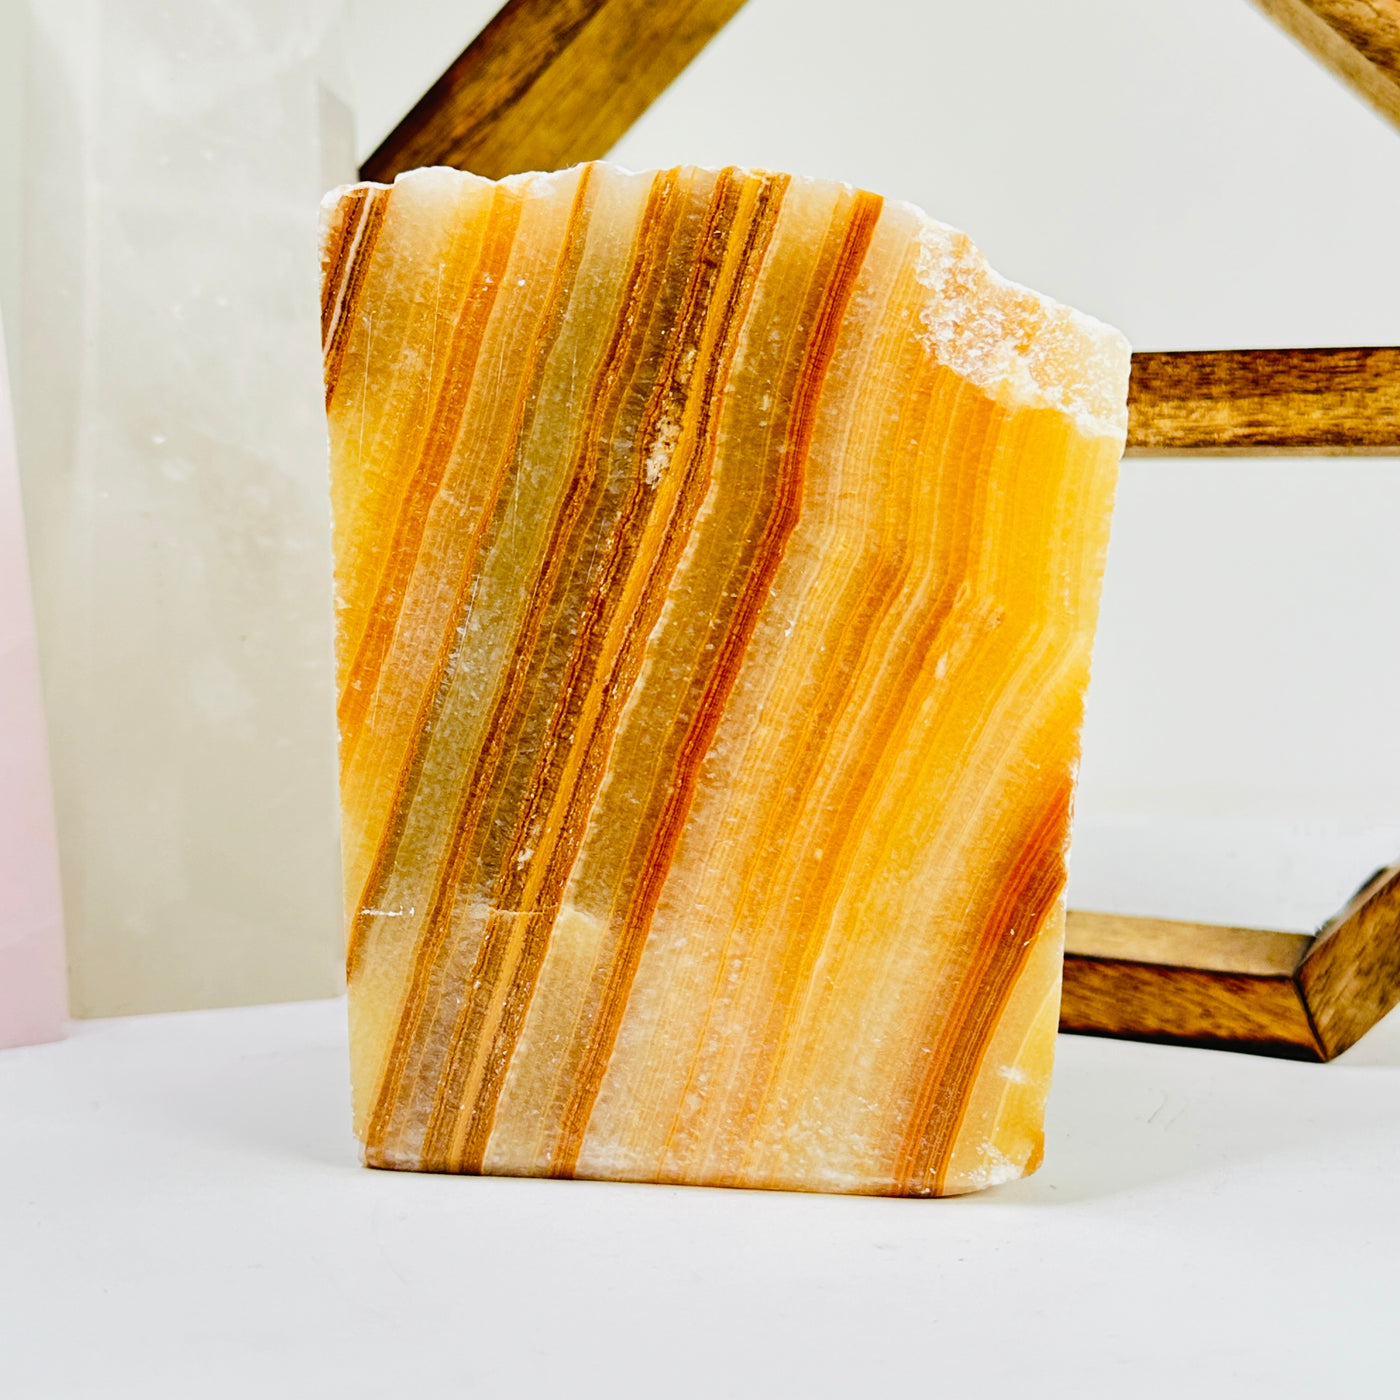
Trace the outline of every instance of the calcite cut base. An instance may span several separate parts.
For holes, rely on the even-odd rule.
[[[323,314],[335,526],[343,818],[356,1127],[374,1167],[915,1195],[959,1193],[1019,1177],[1038,1163],[1057,1017],[1065,856],[1082,709],[1125,414],[1128,349],[1117,333],[994,276],[965,236],[847,185],[755,171],[683,168],[640,175],[598,164],[495,182],[440,168],[338,192],[325,209]]]

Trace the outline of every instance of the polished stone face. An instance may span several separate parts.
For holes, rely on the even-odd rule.
[[[850,186],[754,171],[683,168],[639,175],[597,165],[494,182],[439,169],[341,192],[326,208],[323,315],[335,526],[343,820],[357,1128],[372,1166],[905,1194],[957,1193],[1017,1177],[1038,1163],[1057,1013],[1065,854],[1082,707],[1125,413],[1128,349],[1116,333],[994,276],[965,236]]]

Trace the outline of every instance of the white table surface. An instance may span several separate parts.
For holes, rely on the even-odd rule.
[[[780,1397],[1311,1397],[1400,1395],[1400,1018],[1393,1016],[1342,1061],[1328,1066],[1062,1036],[1043,1169],[1030,1180],[957,1201],[910,1201],[371,1172],[360,1168],[349,1132],[342,1003],[326,1002],[79,1023],[68,1042],[0,1053],[0,1392],[6,1399],[441,1396]]]

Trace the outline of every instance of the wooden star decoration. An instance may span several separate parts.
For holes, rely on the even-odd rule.
[[[1315,936],[1069,911],[1061,1030],[1194,1045],[1309,1060],[1328,1060],[1346,1050],[1400,1001],[1400,862],[1374,875]],[[362,179],[389,182],[402,171],[425,165],[455,165],[493,179],[528,170],[554,170],[603,157],[742,5],[744,0],[509,0],[362,166]],[[1127,456],[1400,455],[1400,347],[1150,352],[1132,356]],[[1400,0],[1254,0],[1258,5],[1384,117],[1400,127]]]

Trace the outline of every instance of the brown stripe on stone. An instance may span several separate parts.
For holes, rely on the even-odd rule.
[[[719,365],[727,364],[738,327],[732,295],[737,282],[732,245],[745,246],[744,230],[735,227],[745,180],[726,170],[717,181],[703,232],[689,258],[693,265],[680,311],[669,334],[665,358],[637,432],[632,484],[579,627],[579,637],[510,847],[499,860],[506,877],[495,893],[498,907],[515,909],[528,899],[528,908],[547,910],[551,926],[587,828],[623,708],[641,670],[646,643],[665,602],[674,572],[708,491],[713,453],[712,402]],[[542,964],[546,944],[517,963],[490,1048],[480,1042],[481,1026],[453,1038],[459,1055],[441,1099],[442,1129],[428,1150],[449,1151],[456,1170],[479,1170],[501,1089]],[[684,423],[666,474],[680,483],[649,563],[641,550],[662,482],[650,480],[644,464],[667,425]],[[467,1054],[487,1065],[469,1115],[448,1131],[462,1101],[459,1065]],[[619,641],[591,726],[580,732],[586,697],[599,688],[599,653],[609,634]],[[539,831],[559,832],[542,871],[524,855],[540,844]],[[640,595],[630,609],[618,612],[625,588],[639,567],[644,571]],[[709,328],[716,317],[726,333],[716,340]],[[572,765],[580,770],[571,781],[565,771]]]
[[[896,1194],[929,1195],[942,1192],[949,1161],[980,1064],[1011,991],[1034,942],[1064,888],[1064,854],[1067,843],[1073,780],[1063,779],[1048,796],[993,905],[950,1008],[928,1029],[926,1043],[931,1045],[907,1118],[908,1127],[894,1166]]]
[[[843,240],[815,318],[794,400],[770,513],[754,552],[754,563],[736,603],[730,625],[717,649],[716,662],[708,685],[679,752],[664,812],[652,835],[618,941],[601,1006],[591,1028],[588,1049],[575,1078],[552,1174],[572,1175],[620,1026],[654,914],[692,805],[701,765],[711,746],[786,547],[801,514],[806,465],[815,423],[817,406],[848,305],[882,210],[883,200],[862,190],[856,194]]]
[[[660,186],[640,226],[636,269],[606,356],[608,386],[589,413],[583,437],[591,442],[571,471],[585,471],[595,483],[596,503],[559,547],[567,560],[591,559],[589,571],[572,570],[561,578],[551,623],[570,615],[578,619],[567,624],[573,640],[558,648],[535,673],[533,695],[550,694],[552,703],[519,706],[509,747],[512,764],[496,791],[496,816],[503,801],[512,803],[508,821],[483,827],[481,844],[472,854],[486,869],[498,872],[520,852],[522,806],[534,809],[542,793],[551,799],[562,767],[569,762],[568,727],[576,721],[617,607],[619,589],[628,577],[656,495],[644,487],[638,461],[671,372],[672,357],[665,344],[670,328],[683,320],[698,277],[676,279],[672,269],[693,256],[720,205],[707,198],[699,201],[675,182]],[[511,889],[529,882],[525,872],[517,883],[508,870],[492,892],[499,907],[514,907]],[[512,800],[511,776],[519,779],[520,797]]]
[[[322,337],[326,407],[330,406],[337,385],[364,284],[388,206],[390,189],[368,187],[357,189],[342,199],[332,217],[323,256]]]
[[[654,182],[607,354],[601,360],[581,410],[580,455],[568,468],[566,490],[541,559],[541,571],[524,606],[507,678],[492,704],[487,744],[477,759],[453,823],[398,1028],[367,1142],[380,1145],[390,1132],[395,1105],[412,1102],[404,1089],[412,1061],[421,1060],[437,1028],[436,1007],[447,998],[461,999],[461,988],[446,976],[452,915],[464,876],[473,867],[498,869],[505,850],[521,848],[513,819],[505,836],[498,835],[493,817],[514,765],[529,764],[534,748],[522,733],[542,712],[535,698],[551,657],[537,654],[540,636],[550,636],[549,621],[557,621],[572,582],[577,588],[590,581],[562,576],[564,562],[587,555],[585,533],[601,507],[607,476],[601,459],[614,442],[613,428],[632,379],[644,362],[636,326],[647,324],[656,307],[663,260],[656,255],[668,246],[685,203],[673,173],[665,173]],[[473,993],[456,1017],[460,1033],[468,1033],[475,1020],[486,1015],[493,991],[486,966],[465,981]],[[442,1069],[436,1063],[421,1065],[413,1079],[433,1089],[434,1115],[442,1098]],[[498,936],[486,937],[478,954],[478,964],[505,955]],[[511,908],[492,899],[496,910]]]
[[[832,980],[841,955],[819,934],[829,928],[832,910],[846,886],[851,856],[866,834],[871,804],[883,790],[877,776],[905,734],[924,693],[917,680],[936,653],[940,635],[948,624],[976,537],[972,531],[944,525],[947,566],[940,586],[899,648],[900,666],[884,687],[884,702],[871,719],[840,787],[827,795],[823,808],[831,812],[819,839],[823,859],[805,866],[789,898],[795,909],[782,953],[767,1026],[756,1042],[765,1048],[753,1069],[735,1122],[756,1123],[762,1117],[818,958],[833,956],[826,973]],[[793,827],[817,787],[819,776],[832,771],[831,751],[840,715],[868,683],[866,666],[881,625],[899,601],[913,566],[907,546],[892,559],[890,550],[881,551],[878,561],[859,575],[851,592],[866,605],[848,604],[843,610],[854,618],[826,655],[825,679],[808,712],[800,758],[779,788],[785,798],[775,803],[764,832],[773,836]],[[928,430],[941,410],[937,371],[918,380],[923,409],[911,426],[903,412],[889,431],[891,458],[908,457],[907,479],[917,470],[915,463],[932,448]],[[979,483],[969,473],[955,473],[948,484],[952,498],[938,509],[939,520],[958,523],[976,515],[962,504],[979,493]],[[745,885],[746,893],[764,872],[754,869]],[[747,1164],[747,1155],[736,1161],[736,1176]]]
[[[686,718],[701,695],[690,672],[703,659],[702,638],[673,652],[674,629],[655,630],[660,604],[657,579],[668,575],[669,606],[676,606],[674,569],[692,547],[691,524],[702,502],[715,503],[709,465],[719,434],[719,407],[789,179],[745,174],[735,185],[739,198],[724,255],[723,290],[707,298],[713,309],[687,334],[682,316],[668,359],[670,388],[656,397],[663,410],[639,439],[661,482],[680,482],[688,473],[687,462],[704,466],[704,477],[686,485],[690,508],[667,514],[663,531],[653,527],[646,548],[648,584],[637,597],[641,572],[634,569],[629,590],[641,615],[626,617],[627,635],[635,640],[617,652],[619,664],[633,658],[626,674],[615,669],[602,690],[624,704],[629,725],[638,721],[629,704],[638,672],[645,664],[647,709],[658,700],[658,683],[677,703],[641,754],[633,744],[614,758],[612,744],[626,741],[617,729],[623,714],[610,718],[607,746],[588,750],[608,766],[606,790],[585,773],[580,783],[565,774],[559,787],[570,799],[551,813],[547,824],[585,832],[581,854],[562,875],[555,905],[567,898],[575,908],[606,909],[618,888],[629,889],[632,879],[624,848],[600,864],[590,834],[649,831],[659,810],[676,746],[684,736]],[[576,1013],[575,1031],[551,1048],[552,1086],[535,1106],[552,1143],[568,1092],[567,1081],[600,990],[608,954],[601,950],[597,967],[565,993]],[[715,587],[706,601],[695,600],[686,610],[706,619],[705,635],[722,636],[724,613],[736,589]],[[746,537],[748,526],[736,524],[731,544]],[[655,454],[658,442],[669,463],[663,468]],[[678,433],[667,454],[671,427]]]
[[[334,312],[339,303],[351,251],[355,243],[363,213],[371,195],[371,187],[361,186],[343,194],[327,217],[322,240],[321,331],[323,357],[328,347],[332,329]]]
[[[702,242],[700,259],[709,268],[693,313],[682,318],[668,358],[665,378],[669,383],[639,440],[650,444],[663,423],[689,417],[682,441],[690,445],[688,454],[667,469],[685,479],[651,565],[640,600],[626,619],[625,641],[603,689],[609,701],[598,713],[588,748],[590,772],[567,787],[568,800],[562,814],[554,813],[548,820],[575,835],[566,852],[557,852],[550,872],[547,898],[554,918],[590,822],[623,710],[640,674],[651,635],[665,603],[676,568],[690,540],[695,520],[709,492],[718,427],[718,386],[726,380],[747,309],[788,181],[764,176],[735,228],[739,200],[749,180],[734,171],[723,171],[724,197],[712,236]],[[519,998],[519,1020],[498,1036],[491,1063],[500,1066],[491,1098],[491,1115],[476,1114],[462,1140],[462,1159],[476,1171],[486,1149],[503,1081],[528,1008],[528,996]],[[544,957],[523,966],[532,994]],[[717,295],[713,289],[718,281],[727,289]]]
[[[693,243],[683,216],[693,201],[672,174],[654,183],[636,242],[626,288],[594,390],[586,400],[578,456],[566,472],[572,502],[543,552],[544,572],[536,582],[512,662],[512,683],[491,721],[492,745],[472,782],[478,805],[460,824],[443,877],[441,917],[448,927],[467,871],[496,872],[496,884],[479,898],[493,910],[471,968],[455,966],[450,943],[434,968],[422,1020],[439,1051],[415,1077],[432,1105],[430,1132],[444,1141],[456,1132],[449,1124],[477,1094],[445,1082],[454,1063],[479,1088],[486,1023],[511,1011],[505,1004],[492,1011],[499,980],[518,953],[514,932],[523,901],[504,888],[514,870],[503,872],[503,862],[515,863],[528,842],[530,795],[538,784],[540,762],[570,689],[570,667],[581,646],[586,653],[601,639],[595,626],[582,636],[568,619],[586,614],[589,592],[598,588],[598,578],[563,568],[566,562],[600,552],[599,542],[613,537],[632,497],[610,499],[609,484],[634,475],[633,454],[614,449],[643,418],[651,387],[637,389],[657,351],[678,292],[667,287],[667,252],[679,237],[683,260]],[[474,995],[463,1000],[461,986],[471,986]],[[557,646],[561,629],[573,639]],[[540,910],[539,899],[530,899],[530,911]],[[518,861],[531,870],[541,862]]]
[[[669,669],[667,662],[685,662],[690,668],[675,693],[685,692],[685,700],[675,700],[675,720],[652,750],[648,779],[632,788],[617,771],[603,801],[590,814],[590,822],[613,821],[625,823],[638,834],[634,846],[621,860],[594,863],[574,873],[573,903],[589,910],[608,910],[610,921],[629,895],[646,854],[650,835],[661,816],[673,776],[675,753],[684,741],[689,722],[707,691],[733,607],[728,599],[741,597],[739,583],[747,572],[753,554],[746,522],[731,525],[734,559],[722,576],[712,580],[702,601],[688,605],[705,623],[700,636],[672,654],[659,650],[650,659]],[[743,250],[736,258],[743,275],[734,283],[730,307],[723,314],[735,331],[741,329],[750,308],[790,178],[765,175],[760,183]],[[740,337],[730,338],[724,362],[715,359],[705,391],[715,403],[727,382]],[[774,434],[782,433],[797,371],[772,387]],[[761,470],[771,454],[757,456],[752,471]],[[715,414],[706,430],[717,435],[721,421]],[[667,684],[661,677],[654,678],[656,688]]]
[[[820,672],[826,681],[812,704],[804,704],[802,722],[809,737],[781,781],[773,780],[762,833],[751,839],[751,852],[734,904],[734,927],[765,931],[757,936],[766,946],[749,945],[743,957],[746,966],[761,962],[777,967],[775,984],[769,989],[769,1039],[756,1035],[747,1039],[755,1048],[747,1074],[740,1070],[726,1093],[722,1131],[733,1139],[742,1140],[760,1112],[767,1084],[783,1047],[783,1031],[801,994],[804,943],[821,946],[812,933],[822,925],[819,911],[811,917],[792,916],[793,905],[773,897],[772,868],[761,856],[773,839],[781,840],[800,818],[803,800],[821,775],[829,778],[832,770],[825,765],[840,700],[857,677],[852,653],[842,657],[839,649],[823,652]],[[711,1111],[699,1080],[713,1074],[713,1035],[707,1015],[679,1103],[701,1105],[698,1111],[677,1113],[666,1136],[668,1158],[679,1151],[677,1141],[698,1142],[706,1133],[698,1120]],[[859,838],[859,823],[844,826],[838,821],[827,839],[818,843],[826,850],[815,883],[837,874],[842,846]],[[921,434],[899,425],[890,429],[887,450],[896,455]],[[861,574],[855,592],[861,596],[878,585],[884,562]],[[750,910],[750,895],[758,889],[758,905],[785,910],[780,922]],[[768,938],[773,922],[777,922],[784,951],[775,959]],[[853,650],[857,654],[869,644],[872,624],[861,628]],[[820,305],[806,307],[797,318],[800,324],[812,324]],[[730,959],[730,947],[725,946],[715,984],[723,981]],[[905,651],[909,657],[924,655],[915,644]],[[737,1167],[744,1153],[741,1145],[733,1159]],[[871,739],[889,742],[883,730]],[[719,1130],[711,1113],[710,1129]],[[747,1077],[747,1090],[739,1082]]]
[[[432,680],[424,689],[423,705],[413,731],[415,738],[401,768],[389,826],[385,830],[353,916],[347,956],[347,977],[355,976],[373,918],[360,911],[380,907],[419,784],[438,716],[450,690],[457,638],[472,597],[484,536],[497,517],[485,511],[472,546],[464,553],[448,627],[443,636]],[[504,459],[505,466],[490,495],[491,501],[499,503],[505,481],[520,469],[520,455],[538,408],[538,386],[552,350],[565,323],[572,290],[584,250],[589,220],[590,169],[585,167],[573,205],[535,353],[523,375],[524,385],[513,449]]]
[[[470,290],[450,333],[438,394],[425,407],[426,428],[422,453],[402,493],[369,616],[349,668],[338,706],[343,764],[349,761],[363,728],[364,717],[378,690],[380,672],[393,638],[430,514],[461,431],[462,420],[474,381],[482,344],[514,244],[521,213],[521,195],[509,186],[498,184],[480,256]]]

